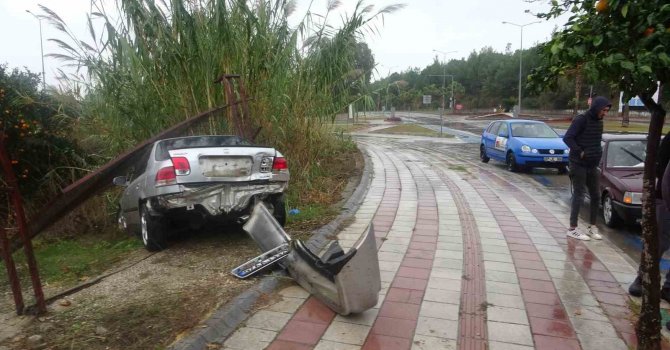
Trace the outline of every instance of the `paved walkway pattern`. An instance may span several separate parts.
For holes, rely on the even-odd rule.
[[[635,269],[624,255],[608,241],[579,242],[565,239],[569,212],[565,207],[557,207],[548,194],[519,175],[499,171],[476,162],[407,142],[362,138],[360,144],[372,161],[374,176],[366,197],[352,224],[339,233],[338,238],[343,248],[351,247],[368,225],[374,222],[382,280],[380,300],[376,307],[358,315],[340,316],[296,285],[280,291],[281,300],[255,313],[223,343],[223,349],[489,349],[593,349],[624,350],[636,345],[626,288],[635,276]]]

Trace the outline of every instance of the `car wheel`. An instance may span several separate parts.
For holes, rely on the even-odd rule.
[[[510,151],[507,155],[506,160],[507,168],[509,171],[516,172],[520,171],[520,167],[516,162],[515,155],[511,152]]]
[[[559,174],[564,174],[568,173],[568,169],[567,166],[561,166],[557,168]]]
[[[284,194],[283,195],[275,196],[271,197],[268,201],[269,206],[268,210],[272,213],[273,216],[282,227],[284,227],[286,223],[287,217],[285,198]]]
[[[606,225],[610,227],[616,227],[620,225],[622,221],[620,217],[614,209],[613,204],[613,200],[609,194],[605,194],[603,197],[603,218]]]
[[[480,160],[484,163],[488,163],[490,159],[487,155],[486,152],[485,146],[483,145],[481,145],[480,148]]]
[[[141,210],[141,237],[145,248],[149,251],[160,251],[166,247],[165,240],[165,233],[164,233],[160,223],[160,218],[151,216],[146,205],[142,205]]]

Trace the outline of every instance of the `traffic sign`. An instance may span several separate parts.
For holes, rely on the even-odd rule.
[[[423,95],[423,104],[431,104],[432,96],[430,95]]]

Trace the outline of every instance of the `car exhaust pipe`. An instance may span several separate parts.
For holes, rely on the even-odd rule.
[[[251,216],[243,228],[256,242],[263,254],[232,270],[233,274],[241,278],[238,274],[242,273],[247,277],[277,262],[288,271],[289,275],[306,290],[340,315],[362,312],[376,306],[381,288],[381,282],[376,243],[372,224],[367,228],[352,248],[345,252],[336,241],[332,241],[320,256],[313,252],[300,240],[292,240],[262,203],[257,203]],[[288,246],[288,252],[283,248]],[[249,269],[256,266],[256,270]]]

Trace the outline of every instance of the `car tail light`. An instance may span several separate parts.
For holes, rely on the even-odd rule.
[[[190,173],[190,165],[188,159],[184,157],[174,157],[171,159],[174,166],[174,171],[176,175],[189,175]]]
[[[170,166],[161,168],[157,173],[155,181],[157,186],[164,186],[169,185],[176,184],[176,175],[175,170],[173,166]]]
[[[288,170],[287,160],[283,157],[275,157],[273,163],[272,168],[273,172],[278,172],[284,170]]]

